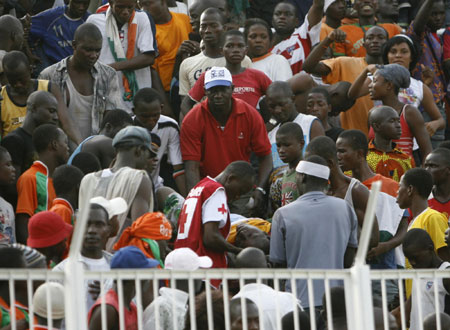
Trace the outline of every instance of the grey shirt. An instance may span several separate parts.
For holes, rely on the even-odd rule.
[[[326,195],[319,191],[306,193],[290,204],[280,208],[275,212],[272,223],[270,250],[270,260],[276,263],[287,263],[287,267],[293,269],[344,269],[344,257],[347,247],[357,247],[357,233],[358,225],[356,215],[353,209],[345,200]],[[309,307],[307,280],[297,280],[297,297],[301,300],[303,307]],[[321,306],[324,292],[324,281],[314,281],[314,296],[315,306]],[[338,281],[330,281],[330,286],[343,285]],[[290,283],[287,283],[286,289],[290,291]]]

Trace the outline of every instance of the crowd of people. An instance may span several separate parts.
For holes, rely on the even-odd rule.
[[[66,269],[73,231],[83,221],[86,228],[77,260],[84,269],[107,272],[111,269],[168,269],[188,271],[215,268],[345,269],[353,266],[373,182],[382,181],[365,259],[372,269],[449,269],[450,159],[450,10],[443,0],[241,0],[5,0],[0,2],[0,268],[45,268],[59,273]],[[330,279],[328,296],[324,281],[315,281],[312,289],[306,280],[286,281],[275,287],[271,281],[246,280],[244,284],[223,283],[221,278],[209,281],[167,280],[151,286],[146,280],[138,290],[135,281],[85,281],[86,318],[89,329],[136,329],[141,320],[145,329],[208,329],[208,304],[212,302],[213,329],[225,329],[226,317],[230,317],[231,329],[277,329],[311,328],[311,315],[318,329],[348,329],[343,282]],[[375,329],[436,329],[450,329],[450,278],[397,281],[372,281]],[[0,330],[10,329],[13,314],[19,329],[65,329],[64,286],[53,281],[34,288],[32,302],[27,283],[0,281]],[[195,311],[189,310],[189,294],[195,294]],[[138,323],[138,307],[145,311]],[[382,307],[387,305],[388,321]],[[32,304],[34,319],[28,314]]]

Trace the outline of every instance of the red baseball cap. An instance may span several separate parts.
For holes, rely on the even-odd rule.
[[[27,246],[34,248],[41,248],[53,246],[69,237],[72,232],[73,227],[65,222],[60,215],[49,211],[43,211],[34,215],[29,219],[28,228],[29,235],[27,241]]]

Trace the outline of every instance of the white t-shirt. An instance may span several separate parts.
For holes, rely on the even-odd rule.
[[[219,222],[219,228],[223,228],[227,222],[227,215],[229,212],[226,194],[224,188],[219,188],[203,203],[202,208],[202,223],[204,224],[208,222],[214,221],[215,222]]]
[[[179,13],[189,15],[187,5],[182,2],[176,1],[176,7],[168,7],[169,11],[175,13]]]
[[[15,227],[15,214],[12,205],[0,196],[0,243],[11,244],[16,242]]]
[[[154,52],[153,43],[154,38],[151,27],[149,18],[145,12],[137,11],[135,13],[135,17],[138,27],[134,52],[135,56],[145,53]],[[90,15],[86,22],[96,25],[101,31],[103,39],[102,50],[98,60],[104,64],[110,64],[116,62],[110,48],[106,34],[106,13],[95,14]],[[139,89],[152,86],[150,67],[145,67],[137,70],[134,70]],[[121,37],[121,41],[124,52],[126,55],[128,42],[128,25],[124,24],[119,30],[119,34]],[[120,88],[122,95],[124,92],[122,72],[118,71],[118,75],[120,84]],[[133,106],[131,102],[124,102],[130,112]]]
[[[251,68],[259,70],[263,72],[273,81],[285,81],[293,76],[291,68],[286,58],[280,55],[269,53],[268,52],[267,56],[262,56],[262,59],[254,59],[250,67]]]
[[[214,66],[225,67],[226,63],[225,57],[212,58],[205,56],[202,52],[194,56],[187,58],[181,63],[179,73],[179,95],[187,95],[189,91],[194,85],[202,73]],[[246,56],[242,62],[241,65],[246,68],[251,67],[251,62],[250,58]]]

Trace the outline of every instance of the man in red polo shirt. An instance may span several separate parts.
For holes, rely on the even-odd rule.
[[[271,146],[267,134],[262,117],[256,110],[245,102],[232,96],[233,88],[231,72],[223,67],[212,67],[205,75],[205,93],[207,99],[198,104],[187,114],[182,123],[180,139],[182,156],[185,163],[187,190],[191,189],[205,176],[215,177],[225,169],[227,165],[234,161],[240,160],[249,161],[251,151],[258,157],[259,165],[257,187],[253,193],[255,208],[258,212],[263,209],[265,189],[272,166]]]

